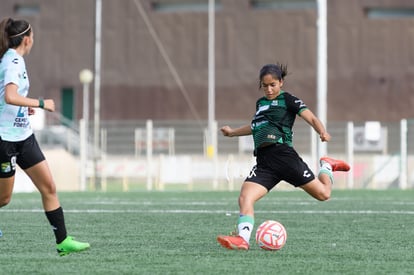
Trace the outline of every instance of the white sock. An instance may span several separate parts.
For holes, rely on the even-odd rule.
[[[330,171],[332,171],[332,167],[328,162],[324,161],[321,162],[321,167],[319,168],[324,169],[326,169]]]
[[[253,228],[253,224],[248,222],[243,222],[238,224],[238,232],[239,236],[241,236],[248,244],[249,242]]]

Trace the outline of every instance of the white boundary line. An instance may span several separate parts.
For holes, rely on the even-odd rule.
[[[63,211],[66,213],[104,213],[102,214],[111,213],[140,213],[163,214],[238,214],[238,211],[214,210],[194,210],[188,209],[150,210],[142,210],[128,209],[124,210],[86,209],[68,209]],[[391,210],[389,211],[365,210],[344,210],[336,211],[332,210],[322,211],[315,210],[293,211],[282,211],[264,211],[259,210],[254,212],[257,214],[268,214],[266,213],[275,214],[324,214],[328,215],[337,214],[343,214],[347,215],[351,214],[364,215],[381,215],[385,214],[408,215],[414,215],[414,211]],[[42,213],[45,211],[42,209],[3,209],[5,210],[0,210],[0,212],[15,213]]]

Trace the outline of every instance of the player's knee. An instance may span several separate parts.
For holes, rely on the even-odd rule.
[[[241,193],[239,196],[238,200],[239,204],[239,206],[241,206],[245,205],[246,200],[246,196]]]
[[[44,187],[40,189],[43,196],[44,195],[55,195],[56,193],[56,186],[52,180],[51,182],[49,182],[43,186]]]
[[[253,207],[254,202],[251,197],[247,196],[242,192],[239,196],[238,202],[241,210],[248,210]]]
[[[325,193],[320,193],[316,196],[315,197],[317,200],[322,201],[326,201],[330,199],[330,191],[329,193],[327,192],[323,192]]]
[[[0,208],[5,206],[9,204],[11,200],[11,196],[1,196],[0,199]]]

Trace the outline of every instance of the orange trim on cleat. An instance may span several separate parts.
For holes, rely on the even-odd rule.
[[[322,162],[326,162],[328,163],[332,166],[332,170],[333,172],[338,171],[345,171],[345,172],[350,170],[350,166],[344,161],[335,159],[328,157],[323,157],[319,160]]]
[[[228,236],[220,235],[217,237],[217,241],[224,247],[231,250],[247,250],[249,249],[249,245],[242,237],[238,236]]]

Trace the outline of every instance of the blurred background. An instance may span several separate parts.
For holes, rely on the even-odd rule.
[[[288,65],[289,73],[285,80],[284,89],[299,97],[325,122],[333,140],[320,152],[318,136],[298,117],[295,127],[295,148],[316,173],[321,152],[349,161],[352,167],[351,173],[337,174],[334,189],[371,188],[414,188],[414,0],[125,0],[121,1],[99,0],[1,0],[0,16],[26,20],[34,27],[35,44],[31,53],[25,59],[31,85],[30,97],[54,98],[57,109],[55,113],[38,113],[32,121],[38,139],[48,159],[59,190],[63,191],[92,190],[119,190],[123,191],[176,189],[197,190],[237,190],[254,163],[251,137],[223,138],[218,129],[224,125],[236,127],[249,123],[255,109],[255,101],[263,94],[259,89],[259,70],[264,64],[279,62]],[[28,179],[19,171],[15,191],[31,191],[33,187]],[[291,189],[288,184],[282,183],[280,188]]]

